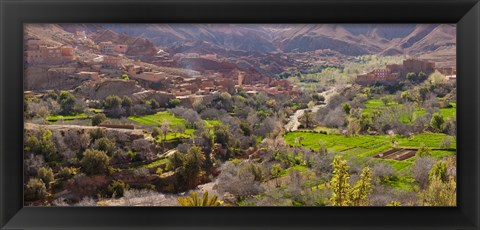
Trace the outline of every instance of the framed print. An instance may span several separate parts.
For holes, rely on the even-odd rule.
[[[128,227],[137,229],[236,228],[340,229],[344,228],[453,229],[478,229],[479,101],[479,40],[480,6],[478,1],[299,1],[242,2],[238,1],[118,1],[6,1],[1,1],[1,123],[1,229],[91,229]]]

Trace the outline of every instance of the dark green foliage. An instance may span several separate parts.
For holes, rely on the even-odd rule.
[[[62,167],[58,172],[58,178],[60,179],[67,180],[73,178],[76,174],[76,168],[68,167]]]
[[[350,114],[351,107],[350,104],[347,103],[343,104],[342,109],[343,107],[343,109],[346,114]]]
[[[92,142],[93,142],[98,139],[102,138],[106,136],[105,130],[100,128],[96,128],[98,129],[91,130],[90,133],[90,137]]]
[[[105,109],[114,109],[120,107],[122,100],[117,96],[109,96],[105,99],[104,104]]]
[[[107,188],[107,192],[109,197],[117,197],[115,198],[121,197],[123,196],[126,190],[128,190],[129,186],[124,181],[120,180],[114,180]]]
[[[53,171],[51,168],[47,167],[42,167],[37,171],[37,175],[46,185],[46,187],[50,187],[50,183],[54,181],[54,176]]]
[[[103,137],[96,140],[93,146],[93,148],[104,152],[109,156],[112,156],[116,149],[115,141],[113,141],[107,138],[108,137]]]
[[[69,92],[65,91],[62,91],[60,94],[59,98],[60,102],[61,113],[65,115],[69,115],[74,113],[75,111],[75,107],[76,99],[74,95]]]
[[[162,132],[158,127],[154,127],[152,131],[152,134],[151,134],[153,138],[157,138],[161,133]]]
[[[215,143],[217,143],[222,144],[223,147],[227,147],[231,146],[233,139],[232,135],[228,127],[228,126],[222,124],[220,125],[216,125],[214,128],[214,139]]]
[[[169,100],[168,106],[169,108],[173,108],[179,105],[181,101],[179,101],[181,100],[177,98],[173,98]]]
[[[29,136],[26,138],[25,145],[25,151],[30,152],[34,152],[32,153],[43,155],[46,161],[49,162],[60,160],[61,156],[57,151],[55,144],[52,140],[52,133],[50,130],[46,130],[42,133],[42,137],[40,140],[34,136]]]
[[[105,173],[107,169],[109,162],[109,157],[103,151],[95,150],[91,150],[89,149],[84,152],[84,155],[80,162],[80,164],[82,167],[82,171],[86,173],[87,175],[91,175]]]
[[[100,124],[107,119],[106,118],[106,117],[104,113],[100,113],[93,115],[91,119],[92,121],[92,125],[95,126],[99,125]]]
[[[31,178],[28,182],[25,188],[25,199],[31,201],[45,198],[47,195],[47,191],[45,183],[40,179],[38,178]]]
[[[131,98],[127,96],[124,96],[122,100],[122,104],[121,102],[122,107],[131,107],[133,104],[133,102]]]
[[[153,98],[150,102],[151,109],[158,109],[160,106],[158,102],[154,99]]]
[[[432,181],[434,176],[435,177],[440,178],[441,181],[443,182],[447,182],[448,179],[447,174],[447,162],[445,161],[438,161],[438,162],[434,164],[432,168],[429,172],[429,180]]]
[[[247,122],[241,121],[240,124],[240,128],[242,132],[245,136],[250,136],[252,134],[252,130],[250,126]]]
[[[437,130],[442,130],[443,126],[445,122],[445,121],[442,115],[437,113],[432,116],[430,123],[431,126]]]

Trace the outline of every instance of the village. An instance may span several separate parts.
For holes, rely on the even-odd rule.
[[[283,93],[288,94],[299,94],[300,90],[289,82],[285,80],[274,80],[257,72],[249,72],[221,62],[215,54],[179,53],[172,55],[160,49],[156,49],[156,55],[147,58],[148,62],[139,60],[137,55],[127,52],[133,47],[126,44],[116,44],[110,41],[95,44],[93,40],[88,38],[84,31],[78,31],[74,34],[64,34],[60,37],[67,37],[74,45],[60,45],[54,46],[45,44],[39,39],[30,38],[25,41],[25,59],[27,79],[27,88],[38,89],[45,83],[45,79],[49,79],[47,83],[58,82],[64,84],[63,79],[74,77],[83,81],[104,81],[110,79],[129,79],[134,80],[144,85],[148,88],[155,88],[150,86],[159,84],[167,87],[161,87],[157,90],[149,89],[139,93],[146,94],[155,94],[166,99],[177,98],[184,103],[192,103],[195,99],[221,92],[232,92],[241,89],[251,94],[262,92],[273,94]],[[202,69],[198,71],[193,70],[186,74],[178,74],[167,73],[158,68],[159,65],[168,67],[185,60],[202,64],[205,60],[217,65],[211,69]]]

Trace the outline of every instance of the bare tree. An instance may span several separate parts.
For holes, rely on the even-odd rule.
[[[419,184],[421,188],[425,188],[428,184],[429,180],[429,172],[436,160],[430,157],[418,157],[415,161],[414,165],[413,166],[413,175],[415,179]]]

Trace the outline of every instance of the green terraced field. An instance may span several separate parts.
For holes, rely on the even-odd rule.
[[[129,119],[144,125],[161,125],[164,121],[169,122],[171,126],[182,125],[184,126],[184,120],[181,118],[175,117],[172,113],[168,112],[158,112],[158,113],[150,115],[140,116],[130,116]]]
[[[402,107],[404,105],[394,102],[390,102],[386,107],[385,104],[379,99],[374,99],[366,101],[365,106],[362,113],[367,114],[371,114],[373,111],[392,106]],[[441,108],[440,107],[439,112],[443,117],[445,119],[452,118],[456,116],[456,104],[451,102],[452,108]],[[422,108],[416,106],[413,117],[414,121],[416,117],[421,116],[425,114],[425,110]],[[399,121],[406,123],[410,122],[406,114],[400,114],[400,118]]]
[[[62,119],[66,121],[69,120],[82,119],[86,119],[88,118],[87,114],[84,113],[73,115],[64,115],[66,116],[58,115],[50,115],[45,119],[50,122],[54,122]]]

